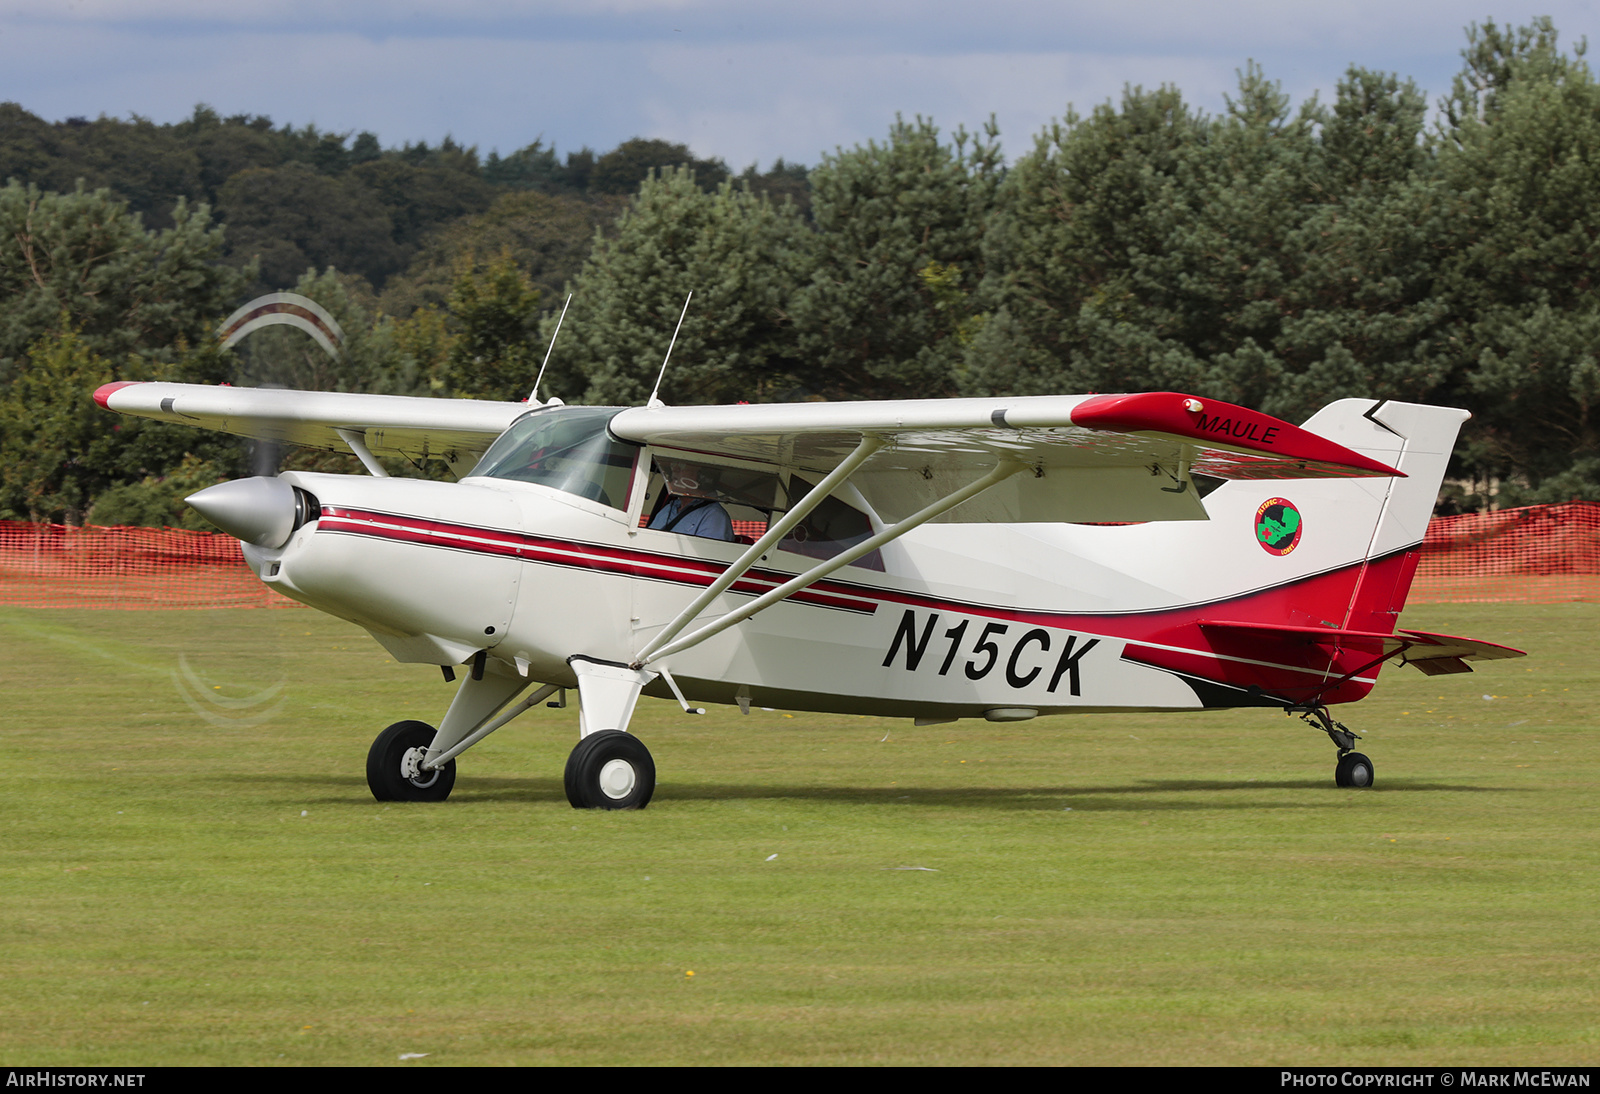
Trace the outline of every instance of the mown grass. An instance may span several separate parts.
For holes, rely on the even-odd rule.
[[[655,753],[663,782],[644,813],[577,813],[564,802],[560,771],[576,735],[574,709],[530,714],[464,756],[455,795],[444,805],[378,805],[364,787],[364,752],[381,726],[407,716],[436,720],[451,692],[432,669],[391,664],[364,634],[312,611],[164,612],[5,611],[0,620],[6,688],[0,792],[7,823],[1,869],[0,1064],[282,1064],[437,1064],[644,1063],[1579,1064],[1600,1060],[1600,839],[1594,812],[1600,753],[1593,731],[1600,607],[1570,605],[1423,606],[1406,625],[1521,645],[1532,656],[1444,679],[1388,669],[1373,698],[1343,711],[1378,769],[1374,791],[1335,789],[1332,746],[1297,721],[1259,710],[1178,716],[1093,716],[914,728],[909,722],[721,709],[695,720],[647,700],[633,726]],[[179,658],[227,709],[180,694]],[[257,725],[251,695],[282,682],[281,706]]]

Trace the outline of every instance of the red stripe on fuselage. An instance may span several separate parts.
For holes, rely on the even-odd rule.
[[[399,515],[323,506],[319,531],[360,535],[434,547],[517,558],[529,561],[690,585],[706,588],[727,569],[725,564],[662,554]],[[835,583],[821,581],[787,598],[810,605],[868,614],[877,611],[877,603],[850,594]],[[759,596],[791,579],[794,575],[766,570],[750,570],[731,586],[731,591]]]

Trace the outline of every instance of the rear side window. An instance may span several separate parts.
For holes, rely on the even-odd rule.
[[[781,543],[779,548],[820,559],[828,559],[869,538],[873,534],[868,516],[833,495],[819,503]],[[881,553],[875,549],[851,564],[880,571],[884,569]],[[792,478],[791,487],[797,500],[809,492],[810,486],[797,478]]]

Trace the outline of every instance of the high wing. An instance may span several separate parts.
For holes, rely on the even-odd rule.
[[[113,411],[261,439],[336,451],[352,451],[367,463],[367,454],[388,455],[415,460],[444,459],[459,476],[469,471],[492,442],[531,406],[521,403],[150,382],[122,382],[103,385],[93,395],[100,406]]]
[[[850,479],[884,520],[898,521],[1007,459],[1024,465],[1032,473],[1015,475],[939,519],[966,522],[1087,521],[1098,522],[1207,519],[1190,473],[1225,479],[1282,479],[1402,475],[1398,470],[1301,428],[1244,407],[1167,392],[1141,394],[681,407],[654,406],[623,411],[610,421],[613,435],[683,457],[749,461],[819,475],[833,470],[868,436],[884,442]]]
[[[968,522],[1206,520],[1191,473],[1231,480],[1397,475],[1401,472],[1316,434],[1244,407],[1167,392],[1141,394],[638,408],[617,413],[609,425],[615,437],[686,457],[760,464],[816,476],[833,471],[868,439],[879,445],[854,472],[850,483],[885,520],[896,521],[950,495],[1000,463],[1023,465],[1031,474],[1012,474],[935,519]],[[94,399],[109,410],[253,437],[355,454],[379,474],[373,455],[446,460],[458,476],[468,472],[492,442],[533,405],[517,403],[148,382],[119,382],[100,387]]]

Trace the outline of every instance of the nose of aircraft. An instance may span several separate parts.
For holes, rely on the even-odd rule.
[[[218,484],[188,496],[185,502],[223,531],[250,544],[269,549],[284,546],[295,528],[297,512],[295,489],[280,478],[258,476]]]

